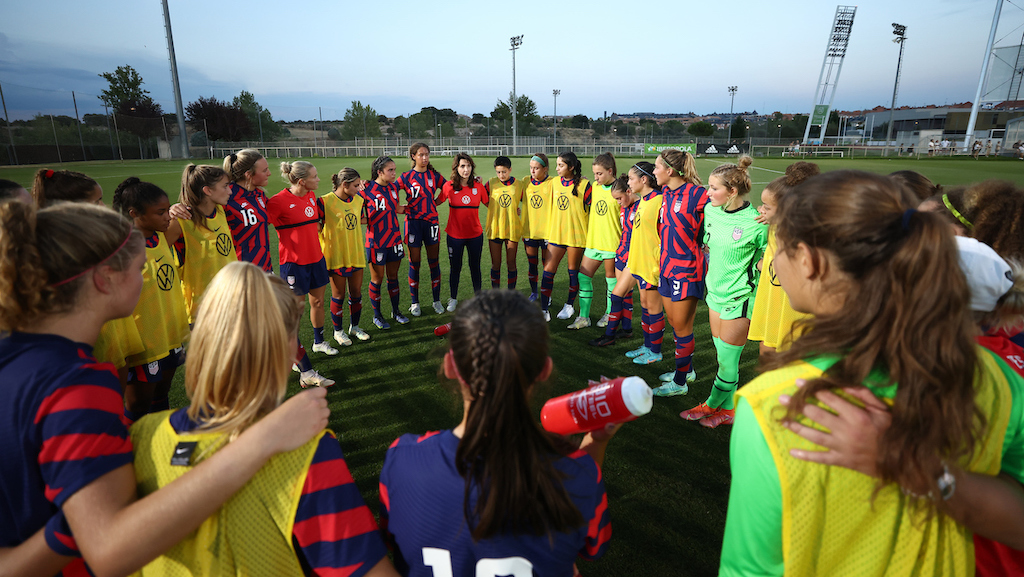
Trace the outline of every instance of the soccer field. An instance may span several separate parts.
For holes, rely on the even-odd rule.
[[[707,398],[717,366],[708,326],[706,305],[700,304],[696,316],[694,365],[699,379],[686,396],[656,399],[652,413],[624,426],[609,446],[603,472],[614,530],[610,548],[603,560],[578,563],[582,575],[716,575],[724,526],[730,478],[728,456],[730,427],[708,430],[677,415]],[[329,392],[332,430],[337,434],[356,482],[372,511],[378,509],[378,479],[385,450],[398,435],[454,427],[461,417],[461,398],[438,382],[438,369],[445,342],[433,335],[433,328],[450,320],[451,314],[435,315],[430,308],[430,282],[424,254],[421,271],[420,294],[424,315],[385,331],[375,330],[364,277],[362,327],[374,337],[368,343],[357,341],[334,358],[311,352],[313,366],[338,382]],[[670,327],[666,327],[665,361],[640,368],[621,354],[642,343],[637,300],[633,338],[604,349],[586,345],[604,329],[565,330],[569,321],[551,320],[550,327],[555,374],[534,396],[537,413],[544,399],[584,387],[587,380],[601,376],[638,375],[655,385],[659,374],[674,368]],[[948,187],[993,178],[1024,184],[1024,162],[1012,159],[824,159],[817,162],[825,171],[849,168],[881,173],[913,169]],[[161,185],[173,202],[177,202],[183,160],[79,163],[48,167],[82,171],[100,182],[108,206],[117,183],[131,175]],[[369,178],[371,158],[311,158],[323,180],[318,195],[329,193],[330,174],[347,165],[357,169],[364,178]],[[751,174],[755,184],[750,199],[757,205],[764,185],[783,173],[790,159],[755,159]],[[750,342],[741,360],[741,384],[756,376],[758,344]],[[0,176],[30,187],[37,167],[1,167]],[[554,315],[563,305],[569,284],[564,265],[556,278],[551,308]],[[605,283],[597,280],[591,317],[595,322],[605,311]],[[179,369],[171,395],[172,407],[184,406],[183,371]],[[518,256],[519,290],[529,292],[526,257],[521,245]],[[267,191],[270,196],[286,186],[277,169],[278,159],[270,159],[273,174]],[[493,157],[476,158],[478,175],[485,180],[493,176]],[[399,271],[402,311],[409,309],[406,262]],[[703,180],[723,159],[699,158],[696,163]],[[460,285],[460,301],[472,295],[468,267],[464,267]],[[446,177],[451,173],[451,158],[433,157],[433,165]],[[442,301],[447,301],[449,284],[447,259],[442,256]],[[513,159],[513,175],[528,176],[528,158]],[[299,333],[308,350],[312,342],[312,330],[306,316]],[[489,257],[485,249],[482,264],[484,289],[489,288]],[[621,158],[617,160],[620,173],[640,158]],[[409,169],[408,158],[395,158],[399,173]],[[583,158],[584,176],[589,177],[591,158]],[[290,392],[299,391],[296,374],[291,375]],[[447,220],[448,204],[439,207],[442,223]],[[325,333],[332,343],[329,310]],[[382,309],[389,315],[390,303],[384,294]],[[276,235],[271,235],[277,271]]]

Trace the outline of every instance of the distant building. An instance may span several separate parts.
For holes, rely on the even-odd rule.
[[[932,106],[920,108],[897,108],[893,115],[893,127],[892,136],[897,146],[912,146],[927,150],[927,144],[930,139],[956,141],[959,146],[963,146],[971,111],[971,102],[941,107]],[[975,140],[1002,140],[1005,135],[1008,121],[1024,116],[1024,101],[1007,101],[979,111],[974,130]],[[885,139],[885,131],[878,131],[890,120],[890,109],[879,106],[865,114],[864,127],[869,140],[880,141]]]

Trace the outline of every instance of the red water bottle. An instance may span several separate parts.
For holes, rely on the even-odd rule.
[[[439,337],[445,336],[451,329],[452,323],[450,322],[439,326],[434,329],[434,334]]]
[[[588,388],[551,399],[545,403],[541,413],[541,422],[544,429],[550,432],[562,435],[567,435],[600,429],[606,425],[628,422],[651,411],[653,404],[653,394],[651,389],[642,378],[633,376],[610,379],[603,377],[598,382],[590,381]]]

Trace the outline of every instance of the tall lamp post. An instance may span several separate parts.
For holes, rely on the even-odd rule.
[[[560,89],[553,89],[554,105],[554,129],[553,146],[555,149],[557,155],[557,98],[560,93]]]
[[[512,100],[512,108],[511,106],[513,125],[513,155],[517,154],[517,103],[516,86],[515,63],[515,53],[522,43],[523,35],[510,37],[510,42],[512,54],[513,87]]]
[[[902,58],[904,47],[906,26],[901,25],[896,23],[892,23],[893,33],[896,37],[892,41],[899,44],[900,48],[892,101],[890,112],[890,117],[887,129],[886,140],[883,155],[887,156],[889,144],[892,136],[894,119],[894,114],[901,71]]]
[[[728,138],[731,142],[731,134],[732,124],[734,120],[733,114],[734,106],[734,101],[735,95],[738,89],[738,86],[729,86],[728,90],[730,94],[731,101],[730,106],[730,121],[728,131]]]

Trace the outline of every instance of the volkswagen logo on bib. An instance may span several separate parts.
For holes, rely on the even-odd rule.
[[[603,216],[607,214],[608,210],[608,206],[605,200],[600,200],[597,204],[596,211],[599,216]]]
[[[569,208],[569,200],[567,196],[560,196],[557,200],[557,205],[558,209],[564,211]]]
[[[530,204],[533,209],[540,209],[543,205],[543,198],[539,195],[533,195],[530,200]]]
[[[503,208],[510,208],[512,199],[511,195],[504,194],[499,197],[499,205]]]
[[[344,219],[346,230],[354,230],[356,226],[357,218],[355,214],[350,213],[346,214]]]
[[[227,234],[223,233],[219,233],[216,240],[216,247],[218,252],[223,256],[228,256],[229,253],[232,247],[232,243],[230,239]]]
[[[156,277],[157,278],[158,288],[163,291],[169,291],[173,287],[174,277],[175,279],[174,267],[166,263],[159,266]]]

